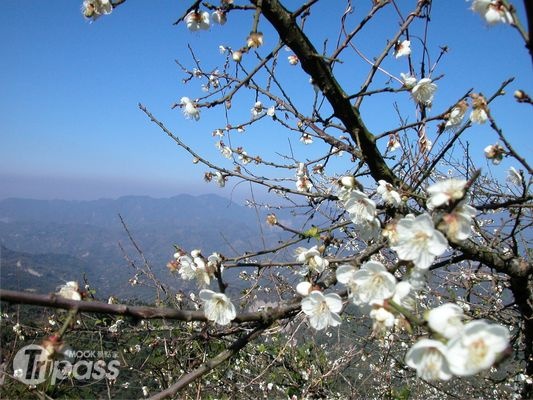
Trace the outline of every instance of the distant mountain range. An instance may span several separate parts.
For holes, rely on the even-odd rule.
[[[83,273],[100,296],[116,295],[126,297],[132,294],[131,286],[128,282],[134,272],[125,256],[142,266],[142,260],[130,242],[119,218],[120,213],[135,240],[152,266],[157,277],[177,288],[184,283],[169,274],[165,265],[172,257],[174,243],[188,251],[198,248],[207,256],[215,250],[229,256],[260,248],[262,234],[266,243],[274,243],[281,238],[280,231],[263,227],[265,213],[257,214],[254,209],[238,205],[224,198],[214,195],[191,196],[180,195],[170,198],[158,199],[142,196],[127,196],[115,200],[77,201],[10,199],[0,200],[0,286],[5,289],[28,290],[44,293],[54,291],[57,286],[69,280],[82,281]],[[135,295],[140,293],[136,288]]]

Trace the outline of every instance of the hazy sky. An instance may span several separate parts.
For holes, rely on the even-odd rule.
[[[146,1],[128,1],[109,15],[89,24],[80,14],[81,1],[72,0],[38,1],[3,0],[0,16],[0,37],[2,52],[0,62],[0,198],[12,197],[86,199],[134,194],[146,194],[158,197],[184,193],[231,193],[231,186],[221,192],[213,185],[201,181],[205,168],[193,165],[189,156],[175,146],[136,106],[140,101],[170,128],[205,155],[220,160],[210,132],[224,124],[220,111],[203,112],[199,123],[184,119],[180,109],[171,110],[170,106],[184,96],[201,96],[200,83],[184,87],[181,81],[184,76],[173,60],[177,59],[190,65],[189,42],[210,69],[220,68],[226,59],[218,51],[218,45],[241,46],[251,18],[232,19],[223,27],[215,26],[208,32],[188,32],[184,25],[172,26],[189,2],[170,0]],[[450,50],[434,73],[434,77],[443,74],[434,104],[435,111],[445,109],[471,87],[486,94],[492,93],[501,81],[514,75],[517,79],[507,91],[521,88],[533,94],[531,61],[518,34],[508,26],[487,27],[480,18],[468,9],[470,3],[462,1],[436,1],[429,37],[434,59],[440,45],[448,45]],[[526,157],[532,155],[530,107],[523,106],[524,114],[506,112],[514,102],[510,94],[499,101],[494,113],[500,123]],[[383,48],[385,40],[372,33],[395,32],[398,24],[384,14],[357,44],[372,58],[371,48]],[[398,122],[383,116],[395,114],[391,104],[386,112],[380,103],[369,100],[362,111],[371,129],[393,128]],[[318,36],[336,25],[339,14],[330,14],[326,7],[313,14],[308,25]],[[268,127],[260,124],[249,144],[257,150],[276,150],[280,143],[270,139],[273,134]],[[486,125],[467,132],[477,155],[487,145],[496,142],[494,133]],[[396,75],[407,69],[406,61],[391,57],[384,65]],[[301,85],[303,98],[311,91],[304,74],[289,78],[296,89]],[[235,100],[231,113],[249,113],[252,102]],[[339,65],[338,73],[341,80],[349,82],[354,71]],[[264,55],[276,43],[267,34]],[[294,145],[302,158],[307,156],[296,137]],[[298,71],[291,66],[283,66],[289,75]],[[286,1],[289,6],[302,2]],[[413,48],[420,44],[414,37]]]

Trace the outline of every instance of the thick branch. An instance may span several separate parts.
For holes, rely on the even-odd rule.
[[[487,266],[494,269],[499,272],[506,274],[513,278],[523,278],[525,279],[533,274],[533,265],[522,258],[518,257],[506,256],[496,251],[495,249],[472,242],[465,241],[461,243],[449,243],[453,248],[460,250],[467,259],[475,260],[481,262]]]
[[[368,165],[371,175],[376,181],[382,179],[399,186],[400,182],[387,165],[376,145],[374,136],[369,131],[362,121],[359,111],[352,106],[348,97],[335,78],[328,62],[320,55],[307,37],[295,22],[292,14],[277,0],[262,1],[261,7],[263,14],[277,31],[280,37],[292,50],[297,56],[301,63],[303,70],[311,76],[331,105],[334,111],[334,115],[344,124],[354,142],[358,144],[361,148],[364,162]],[[258,4],[259,0],[251,0],[253,4]]]
[[[94,301],[80,301],[70,300],[53,294],[49,295],[45,295],[0,289],[0,301],[18,304],[26,304],[63,309],[76,309],[81,312],[88,312],[128,316],[141,319],[154,319],[163,318],[171,320],[176,320],[188,322],[193,321],[207,321],[203,311],[195,311],[179,310],[171,308],[164,308],[110,304]],[[288,317],[299,311],[300,307],[299,301],[293,301],[275,308],[268,308],[266,311],[241,313],[232,321],[237,323],[242,322],[270,322]]]
[[[533,46],[530,39],[531,32],[533,32],[533,2],[530,0],[524,0],[528,29],[528,36],[526,42],[526,47],[527,47],[533,62]]]

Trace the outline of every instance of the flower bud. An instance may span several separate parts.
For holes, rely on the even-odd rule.
[[[247,40],[247,46],[250,48],[257,48],[263,45],[263,37],[264,39],[263,33],[259,32],[251,32]]]
[[[278,222],[276,215],[272,213],[267,216],[266,219],[267,224],[271,225],[273,226],[277,224]]]
[[[232,53],[232,59],[236,62],[240,62],[242,59],[242,55],[243,55],[242,51],[238,50],[237,50]]]

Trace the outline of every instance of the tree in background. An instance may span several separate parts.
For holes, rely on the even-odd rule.
[[[202,254],[201,250],[177,248],[167,268],[180,279],[194,282],[198,288],[188,293],[172,293],[154,277],[148,261],[138,267],[135,275],[153,283],[159,301],[155,308],[102,303],[82,296],[74,281],[53,297],[1,291],[2,301],[70,309],[52,343],[52,353],[60,353],[69,333],[81,329],[75,322],[76,312],[107,314],[108,320],[91,325],[91,331],[104,331],[131,356],[146,348],[150,349],[137,371],[142,376],[144,397],[283,398],[409,398],[454,397],[531,398],[533,394],[533,268],[531,264],[531,166],[513,145],[513,134],[497,122],[498,102],[509,94],[513,79],[494,83],[490,94],[465,86],[461,95],[432,106],[446,80],[439,63],[449,55],[446,47],[435,47],[428,38],[432,27],[432,1],[368,1],[360,4],[314,0],[302,2],[266,0],[209,2],[189,0],[175,24],[198,35],[216,35],[230,29],[240,34],[240,43],[221,43],[219,59],[205,57],[206,50],[190,46],[190,60],[177,61],[191,93],[180,94],[174,108],[191,120],[200,120],[207,113],[219,113],[222,122],[205,135],[205,142],[220,149],[220,159],[210,160],[186,143],[179,132],[170,131],[144,104],[138,107],[198,164],[206,168],[205,179],[221,186],[247,183],[258,192],[264,187],[272,199],[263,203],[252,197],[248,205],[267,215],[264,228],[283,232],[284,241],[271,245],[257,237],[257,248],[240,255]],[[505,24],[515,29],[532,56],[533,49],[515,7],[506,0],[474,0],[465,11],[479,14],[486,24]],[[84,0],[82,10],[85,17],[96,21],[126,1]],[[485,127],[485,149],[472,149],[465,136],[476,124]],[[519,113],[533,104],[525,90],[515,89],[513,96]],[[317,30],[324,15],[338,15],[336,25]],[[505,174],[500,171],[502,159],[513,164]],[[529,2],[524,1],[529,24],[533,20]],[[117,398],[128,388],[117,384]],[[21,337],[20,326],[13,333]]]

